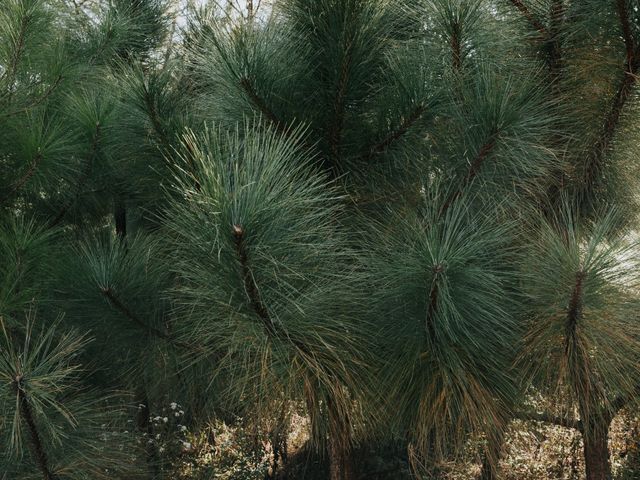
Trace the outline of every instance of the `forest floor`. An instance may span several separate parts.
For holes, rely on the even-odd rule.
[[[500,480],[583,480],[585,476],[582,455],[582,441],[579,431],[541,423],[514,420],[508,429],[500,467]],[[174,467],[180,466],[175,478],[183,480],[263,480],[273,461],[272,447],[267,443],[256,444],[245,431],[222,424],[215,425],[215,436],[190,437],[194,447],[186,454],[183,453]],[[613,421],[610,438],[610,447],[612,468],[615,480],[640,480],[640,418],[624,412]],[[307,453],[306,422],[304,418],[294,416],[287,442],[287,480],[324,480],[328,478],[326,459]],[[399,480],[412,479],[406,459],[400,451],[389,448],[375,448],[369,446],[356,449],[354,456],[357,471],[356,480]],[[475,480],[480,470],[481,460],[478,444],[470,442],[468,448],[455,460],[441,463],[437,474],[422,479],[457,480]],[[286,478],[281,470],[277,478]]]

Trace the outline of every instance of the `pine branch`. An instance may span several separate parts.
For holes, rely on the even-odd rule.
[[[63,207],[48,225],[49,229],[55,227],[64,217],[70,208],[75,204],[81,193],[82,186],[88,177],[98,152],[98,149],[101,132],[101,126],[99,120],[96,125],[90,149],[90,152],[86,160],[85,167],[77,181],[75,194],[72,199],[63,206]]]
[[[31,446],[34,458],[43,476],[44,480],[58,480],[58,476],[53,473],[50,468],[47,454],[44,448],[41,437],[36,425],[32,409],[30,404],[28,395],[24,388],[23,375],[17,375],[13,381],[13,385],[18,398],[18,405],[20,417],[26,424],[29,432]]]
[[[35,173],[37,168],[43,157],[42,153],[39,151],[34,157],[28,169],[22,176],[9,190],[0,200],[0,205],[1,205],[17,193],[31,178]]]
[[[567,428],[578,430],[579,432],[583,432],[584,428],[582,421],[554,415],[547,412],[540,413],[534,412],[515,412],[514,417],[520,420],[526,421],[530,421],[547,423]]]
[[[426,108],[423,104],[419,104],[408,116],[403,118],[397,129],[391,132],[381,141],[372,147],[368,153],[367,158],[370,159],[375,155],[383,153],[393,144],[399,140],[419,121],[426,109]]]
[[[429,304],[426,319],[426,329],[431,341],[435,341],[435,329],[434,322],[437,309],[439,292],[438,285],[438,281],[440,274],[444,271],[443,265],[439,264],[434,267],[433,272],[434,276],[429,295]]]
[[[263,98],[258,95],[250,80],[246,77],[240,78],[240,85],[251,101],[260,112],[275,128],[280,134],[286,134],[287,130],[283,123],[279,120],[275,114],[268,106]]]
[[[340,154],[340,148],[342,141],[342,137],[344,122],[345,99],[348,85],[349,75],[351,64],[351,42],[349,41],[346,47],[343,59],[341,64],[340,77],[338,82],[334,104],[334,116],[329,129],[329,145],[333,159],[334,167],[338,166]]]
[[[521,0],[510,0],[511,4],[518,9],[534,28],[546,37],[547,31],[544,25],[538,20],[535,17],[524,4]]]
[[[497,142],[497,134],[494,133],[490,138],[480,149],[474,160],[472,162],[467,173],[458,189],[453,192],[447,199],[440,210],[439,217],[442,218],[446,213],[450,207],[464,192],[469,185],[479,173],[484,162],[494,149]]]
[[[63,75],[58,75],[58,76],[42,95],[35,99],[27,105],[19,109],[12,111],[3,113],[2,116],[7,117],[13,116],[27,111],[31,108],[37,106],[43,102],[56,90],[63,79]]]
[[[254,9],[253,0],[247,0],[247,16],[249,20],[253,20],[254,16]]]
[[[248,298],[251,308],[258,316],[270,338],[274,339],[287,340],[303,354],[310,358],[313,356],[311,351],[305,344],[298,340],[289,336],[287,332],[275,324],[261,298],[258,287],[252,274],[249,263],[248,254],[245,243],[245,231],[243,227],[239,225],[233,225],[232,231],[234,244],[238,260],[240,264],[244,288]]]
[[[123,304],[110,287],[101,287],[100,290],[102,293],[116,309],[120,311],[123,315],[143,329],[151,333],[155,336],[164,340],[171,342],[173,340],[166,333],[147,324],[134,314],[127,306]]]
[[[203,353],[204,351],[202,347],[185,343],[176,339],[172,336],[146,323],[131,311],[120,299],[110,287],[100,287],[101,292],[113,306],[127,318],[144,330],[156,337],[161,339],[170,344],[176,347],[194,352]]]
[[[159,115],[155,104],[149,90],[145,84],[143,79],[144,102],[147,108],[147,114],[151,123],[156,134],[160,139],[160,140],[165,146],[169,146],[171,144],[168,140],[166,130],[162,123],[161,119]]]
[[[551,76],[553,80],[557,80],[563,68],[563,56],[562,43],[559,38],[565,14],[565,8],[563,0],[554,0],[551,6],[550,21],[550,25],[548,35],[549,48],[548,63]]]
[[[629,15],[625,0],[618,0],[617,7],[626,48],[626,63],[621,81],[611,102],[611,107],[605,118],[601,133],[592,148],[587,160],[584,190],[588,190],[596,180],[602,166],[602,162],[619,125],[622,112],[637,80],[637,74],[640,67],[640,50],[635,44],[631,33]]]
[[[240,263],[245,291],[248,297],[251,307],[260,319],[269,335],[275,338],[277,334],[275,326],[260,296],[258,288],[249,266],[248,255],[245,243],[245,232],[242,226],[233,225],[233,238],[237,256]]]
[[[590,186],[594,181],[600,171],[601,163],[615,134],[624,107],[631,93],[636,80],[637,65],[625,70],[623,78],[613,98],[611,108],[605,119],[601,133],[591,150],[587,163],[585,181],[586,186]]]
[[[618,14],[620,21],[627,54],[627,64],[631,65],[636,54],[635,49],[633,36],[632,36],[628,10],[627,9],[627,0],[617,0],[616,5]]]
[[[575,345],[576,341],[576,327],[582,315],[582,296],[585,273],[580,270],[576,275],[575,282],[569,303],[567,317],[567,322],[565,336],[565,353],[568,353],[572,345]]]

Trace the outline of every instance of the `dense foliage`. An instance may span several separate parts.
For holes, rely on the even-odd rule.
[[[636,231],[640,1],[632,0],[277,0],[271,5],[189,5],[181,14],[169,0],[1,0],[0,5],[0,475],[1,479],[270,478],[364,479],[362,456],[394,458],[416,478],[444,478],[444,465],[461,458],[479,457],[477,478],[497,479],[510,424],[531,420],[565,428],[582,441],[587,480],[611,479],[609,432],[621,412],[633,417],[640,388],[639,251]],[[287,443],[303,424],[305,462],[293,459]]]

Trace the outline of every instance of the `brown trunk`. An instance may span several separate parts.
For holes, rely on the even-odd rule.
[[[154,439],[153,425],[149,418],[150,412],[148,399],[146,393],[140,391],[137,396],[139,400],[139,410],[137,415],[136,422],[139,431],[147,434],[147,439],[150,440]],[[145,448],[148,475],[150,480],[154,480],[160,477],[156,445],[154,443],[147,441]]]
[[[608,424],[594,428],[590,434],[584,436],[584,452],[586,472],[586,480],[611,480],[612,478],[608,446]]]
[[[505,431],[502,427],[498,432],[488,437],[488,444],[485,452],[484,453],[481,471],[477,479],[480,480],[496,480],[499,478],[498,473],[498,464],[502,455],[505,433]],[[507,424],[505,423],[505,429]]]
[[[348,415],[340,411],[332,400],[328,398],[327,405],[327,411],[329,419],[330,431],[330,435],[328,448],[329,452],[329,476],[330,480],[351,480],[354,478],[351,454],[351,430]]]
[[[330,480],[350,480],[354,479],[350,453],[350,448],[342,446],[340,441],[334,441],[334,439],[329,439],[329,458]]]

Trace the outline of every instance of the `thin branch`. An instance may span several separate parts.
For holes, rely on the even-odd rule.
[[[29,167],[25,173],[14,184],[9,190],[0,200],[0,205],[5,202],[19,191],[30,179],[35,173],[37,168],[43,157],[42,153],[39,151],[34,157]]]
[[[624,40],[626,49],[627,61],[628,65],[632,65],[635,54],[634,40],[631,32],[631,28],[629,18],[629,13],[627,9],[627,0],[617,0],[617,10],[621,25]]]
[[[330,125],[328,134],[331,153],[333,157],[334,167],[337,166],[340,155],[340,148],[342,141],[342,137],[344,122],[344,113],[346,100],[346,96],[351,65],[351,50],[352,46],[350,40],[346,46],[344,56],[341,65],[340,76],[336,90],[336,95],[334,103],[334,117]]]
[[[561,30],[564,20],[565,12],[565,8],[563,0],[556,0],[551,4],[550,19],[550,24],[548,34],[549,49],[548,58],[548,66],[553,82],[554,89],[556,86],[556,81],[560,76],[563,66],[563,53],[562,42],[560,36]]]
[[[276,328],[269,314],[267,309],[260,296],[258,288],[249,265],[248,254],[245,243],[245,231],[241,225],[234,225],[232,230],[233,234],[233,239],[236,252],[240,264],[245,291],[249,300],[251,307],[260,319],[269,335],[275,338],[277,335]]]
[[[58,480],[58,476],[53,473],[49,466],[49,461],[39,432],[37,427],[27,392],[24,388],[24,379],[22,375],[18,375],[13,381],[13,385],[18,398],[18,406],[21,419],[26,423],[29,433],[32,452],[39,469],[42,473],[44,480]]]
[[[511,4],[517,8],[535,29],[545,36],[547,35],[547,31],[544,25],[538,20],[535,17],[524,4],[521,0],[510,0]]]
[[[287,130],[285,126],[268,106],[263,98],[258,95],[249,79],[245,77],[240,79],[240,85],[251,101],[264,117],[271,122],[279,133],[286,134]]]
[[[34,107],[40,104],[50,96],[57,88],[61,82],[63,78],[60,74],[43,94],[37,98],[27,105],[19,109],[1,114],[5,117],[9,117],[25,112],[29,109]]]
[[[151,123],[156,134],[160,139],[161,142],[167,147],[168,147],[170,143],[167,137],[167,133],[159,114],[150,92],[143,80],[144,99],[147,110],[147,114]]]
[[[514,412],[514,418],[525,421],[530,421],[547,423],[563,427],[577,430],[581,433],[584,428],[581,420],[573,419],[554,415],[546,412],[542,413],[534,412]]]
[[[146,323],[136,315],[124,304],[110,287],[101,287],[100,290],[110,303],[127,318],[144,330],[176,347],[194,352],[203,353],[204,351],[202,347],[198,345],[192,345],[178,340],[169,334],[162,331]]]
[[[251,20],[254,18],[254,9],[253,0],[247,0],[247,6],[246,4],[247,12],[247,17],[250,21]]]
[[[103,295],[108,299],[110,303],[126,317],[141,328],[159,338],[172,343],[173,339],[166,333],[150,325],[143,321],[130,310],[126,305],[122,303],[113,290],[109,287],[101,287],[100,290]]]
[[[426,108],[423,104],[419,104],[408,116],[403,118],[397,129],[391,132],[381,141],[372,147],[368,153],[367,158],[371,158],[375,155],[385,152],[390,146],[402,138],[422,116],[426,109]]]
[[[486,143],[482,145],[475,158],[472,162],[467,173],[458,189],[451,193],[441,208],[439,213],[439,217],[442,218],[446,213],[450,207],[463,193],[468,186],[478,174],[484,162],[494,149],[497,142],[497,134],[494,133]]]
[[[429,294],[429,304],[425,324],[426,330],[430,340],[435,342],[435,329],[434,322],[437,311],[438,297],[439,293],[438,284],[438,280],[444,269],[442,265],[439,264],[433,267],[433,276],[432,283]]]
[[[637,48],[631,35],[628,12],[624,0],[619,0],[617,5],[626,48],[626,63],[621,81],[612,100],[610,109],[606,116],[601,133],[592,148],[587,160],[584,182],[584,190],[589,189],[596,180],[602,166],[602,161],[616,132],[625,105],[631,94],[637,79],[637,74],[640,67],[640,49]]]
[[[243,227],[239,225],[233,225],[232,232],[234,245],[241,270],[244,288],[252,310],[256,313],[270,338],[289,341],[303,355],[309,358],[313,357],[311,350],[303,343],[299,340],[291,337],[286,330],[276,325],[270,315],[266,306],[263,302],[249,264],[248,254],[245,242],[245,231]]]
[[[565,353],[569,352],[570,348],[576,344],[576,327],[582,316],[582,296],[585,273],[581,271],[576,273],[574,286],[569,303],[567,315],[567,320],[565,336]]]

